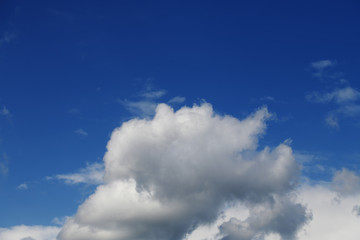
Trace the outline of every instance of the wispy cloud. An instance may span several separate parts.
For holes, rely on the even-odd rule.
[[[359,116],[360,114],[360,105],[357,100],[360,100],[360,91],[348,86],[342,88],[338,88],[330,92],[325,92],[321,93],[317,92],[313,92],[306,95],[306,99],[311,102],[320,103],[334,103],[337,107],[333,110],[328,113],[325,119],[326,124],[332,127],[339,127],[339,118],[345,118]]]
[[[156,90],[152,84],[148,81],[145,85],[143,89],[136,95],[137,100],[121,99],[117,99],[117,102],[124,106],[128,111],[136,116],[141,117],[152,117],[155,113],[156,106],[160,103],[160,99],[168,92],[165,90]],[[186,100],[185,97],[177,96],[167,101],[170,104],[178,104],[183,102]]]
[[[144,117],[151,116],[155,113],[156,105],[157,107],[157,102],[151,100],[145,101],[147,100],[137,101],[131,101],[126,99],[124,100],[118,99],[117,101],[125,107],[128,111],[137,116]]]
[[[174,97],[167,102],[170,104],[179,104],[185,102],[186,98],[185,97],[177,96],[175,97]]]
[[[328,112],[325,118],[325,122],[328,126],[337,128],[341,119],[348,118],[352,118],[360,116],[360,91],[350,86],[349,81],[343,78],[338,74],[332,75],[325,73],[325,69],[335,66],[337,62],[330,60],[324,60],[320,61],[311,63],[312,68],[316,70],[315,76],[319,77],[321,79],[332,79],[335,86],[334,90],[330,91],[326,91],[320,92],[316,91],[306,94],[305,97],[309,102],[324,104],[331,104],[335,105],[334,109]]]
[[[47,177],[47,180],[52,180],[54,179],[59,180],[71,185],[76,184],[84,183],[85,184],[96,184],[94,185],[101,184],[103,181],[104,172],[104,168],[103,164],[97,163],[92,163],[94,164],[89,164],[84,168],[80,169],[78,172],[66,174],[59,174],[55,176],[51,177]]]
[[[346,104],[350,102],[353,102],[359,99],[360,99],[360,92],[357,90],[349,86],[346,87],[333,90],[335,91],[322,93],[317,92],[313,92],[309,94],[306,95],[306,99],[309,101],[320,103],[328,103],[333,101],[334,102],[341,105],[342,104]]]
[[[17,36],[13,33],[5,32],[1,38],[0,39],[0,46],[2,46],[4,44],[9,43]]]
[[[166,94],[166,91],[164,90],[158,90],[154,91],[150,90],[149,91],[145,91],[141,93],[140,92],[140,96],[145,98],[152,99],[156,99],[160,98]]]
[[[81,128],[78,129],[74,131],[74,132],[79,135],[82,136],[88,136],[88,133],[84,130]]]
[[[0,175],[6,176],[8,174],[9,168],[8,169],[9,160],[7,154],[3,153],[2,158],[0,161]]]
[[[7,106],[3,106],[2,110],[1,108],[0,111],[0,115],[7,117],[11,117],[11,113],[10,112],[6,107]]]
[[[309,65],[316,71],[313,75],[321,79],[327,75],[327,73],[325,71],[326,68],[331,67],[337,64],[335,63],[337,62],[330,60],[321,60],[319,61],[313,62]]]
[[[28,185],[25,183],[23,183],[19,185],[15,188],[19,190],[24,190],[28,189]]]

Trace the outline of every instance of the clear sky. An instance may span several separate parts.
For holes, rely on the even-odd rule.
[[[332,197],[343,210],[348,203],[351,215],[342,217],[350,221],[349,227],[360,222],[360,187],[359,166],[360,152],[360,3],[356,1],[100,1],[93,0],[63,1],[5,1],[0,4],[0,240],[17,239],[53,240],[61,228],[59,239],[92,239],[87,235],[76,234],[70,224],[102,228],[94,223],[83,223],[78,206],[82,205],[85,212],[93,210],[88,196],[99,196],[113,184],[130,180],[137,184],[138,193],[148,191],[156,196],[151,201],[169,202],[178,197],[169,193],[168,188],[181,192],[182,187],[192,185],[204,190],[204,186],[174,180],[172,175],[158,173],[159,168],[169,172],[194,167],[194,182],[208,181],[218,187],[216,196],[223,194],[212,206],[217,210],[204,219],[204,212],[187,216],[175,229],[157,222],[159,228],[166,229],[162,235],[138,219],[148,231],[155,235],[151,238],[144,229],[145,239],[202,239],[254,239],[258,234],[267,238],[281,236],[284,240],[300,234],[300,240],[307,239],[301,232],[304,227],[317,223],[316,204],[306,199],[314,190],[320,199]],[[255,204],[270,204],[246,197],[253,194],[246,191],[239,195],[236,190],[213,176],[210,162],[204,162],[205,156],[219,155],[218,164],[230,162],[223,169],[229,168],[234,160],[228,157],[236,152],[243,159],[249,158],[260,167],[254,174],[262,174],[262,164],[276,164],[271,159],[278,157],[275,149],[285,146],[293,152],[285,158],[299,167],[296,171],[285,168],[297,178],[282,178],[283,183],[298,182],[284,190],[269,187],[267,194],[278,201],[280,208],[296,200],[282,200],[283,195],[298,192],[300,205],[308,211],[290,235],[270,226],[250,226],[256,234],[245,237],[239,229],[251,220],[251,215],[239,224],[229,221],[223,223],[216,222],[220,212],[229,209],[227,195],[219,189],[229,186],[229,194],[252,212]],[[221,140],[226,135],[230,140],[216,143],[215,152],[198,153],[191,151],[182,158],[170,154],[193,147],[200,149]],[[161,140],[173,129],[184,129],[181,115],[192,123],[186,129],[171,135],[179,145],[169,147]],[[216,223],[213,227],[220,235],[207,236],[190,234],[205,223]],[[181,113],[172,115],[159,107],[156,115],[163,120],[153,119],[158,103],[164,103]],[[108,229],[110,235],[93,234],[93,239],[126,239]],[[269,163],[261,163],[256,156],[269,147]],[[253,186],[245,180],[247,174],[239,178],[235,173],[234,184]],[[143,119],[159,127],[149,129],[132,119]],[[119,136],[110,134],[125,122],[135,123],[122,127]],[[320,230],[309,231],[310,237],[325,237]],[[124,219],[111,219],[111,224],[127,226]],[[359,233],[348,230],[345,239],[355,239]],[[117,186],[114,191],[126,192],[133,183],[128,186]],[[197,167],[184,164],[183,158],[199,163]],[[159,160],[152,160],[152,152],[159,159],[168,159],[169,165]],[[239,124],[245,119],[253,121],[255,125]],[[190,138],[184,133],[196,125]],[[118,207],[124,201],[113,196]],[[115,215],[127,212],[115,207]],[[132,239],[144,239],[131,232]],[[199,131],[208,124],[207,134]],[[330,236],[344,237],[343,233],[334,233]],[[183,216],[188,209],[173,214]],[[240,162],[238,167],[243,169],[246,164]],[[231,124],[223,116],[231,116]],[[147,136],[153,136],[146,146]],[[106,152],[108,157],[104,164],[103,158]],[[193,114],[202,116],[193,120]],[[238,231],[232,232],[233,224]],[[255,114],[264,114],[263,119]],[[148,153],[140,156],[141,150]],[[109,210],[100,209],[101,214]],[[259,196],[263,199],[264,189]],[[204,111],[210,114],[202,117]]]

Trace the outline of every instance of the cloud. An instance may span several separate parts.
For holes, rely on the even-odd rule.
[[[65,224],[66,221],[70,219],[70,217],[66,216],[62,217],[55,217],[52,221],[53,224],[61,226]]]
[[[137,95],[138,99],[140,96],[140,100],[134,101],[127,100],[127,99],[123,100],[119,99],[117,101],[125,107],[128,111],[137,116],[142,117],[150,117],[154,115],[156,107],[158,103],[157,101],[166,94],[166,90],[154,90],[154,89],[153,85],[149,82],[148,82],[144,85],[144,89],[139,93]]]
[[[25,183],[21,184],[20,185],[15,188],[19,190],[24,190],[28,189],[28,185]]]
[[[336,103],[337,104],[345,104],[351,102],[353,102],[359,99],[360,99],[360,92],[353,88],[348,86],[348,87],[343,88],[339,89],[335,89],[334,91],[327,93],[322,93],[314,92],[307,95],[306,94],[306,99],[309,101],[319,103],[328,103],[332,101]]]
[[[266,208],[266,205],[259,205],[252,209],[243,204],[237,204],[229,207],[223,213],[213,224],[200,226],[191,234],[186,238],[189,240],[215,240],[224,239],[279,240],[287,240],[291,239],[306,240],[320,239],[333,240],[343,239],[352,240],[357,240],[360,233],[359,223],[360,209],[359,204],[360,192],[356,191],[352,194],[346,194],[339,197],[337,190],[331,186],[337,181],[336,176],[345,172],[344,169],[334,174],[334,179],[330,182],[320,182],[313,184],[304,183],[297,188],[292,194],[282,199],[275,199],[274,204],[277,207],[270,207]],[[275,233],[263,235],[273,224],[278,226],[285,227]],[[297,227],[302,227],[302,229],[297,229],[297,236],[292,236],[291,231],[285,231]],[[292,218],[287,218],[284,223],[282,218],[288,210],[291,214]],[[292,225],[303,218],[304,216],[308,216],[306,220],[297,225]],[[350,175],[353,179],[353,172],[347,170],[346,175]],[[303,206],[307,206],[306,215],[302,214],[304,210]],[[277,229],[275,226],[269,229]],[[289,201],[289,197],[294,199]],[[356,178],[360,177],[356,174]]]
[[[306,95],[306,99],[311,102],[318,103],[334,103],[337,107],[333,110],[328,113],[325,119],[326,124],[332,127],[339,127],[339,119],[344,118],[355,117],[360,115],[360,104],[357,102],[360,98],[360,91],[357,90],[349,86],[345,86],[347,87],[339,88],[335,89],[334,91],[321,93],[317,92],[313,92]]]
[[[343,196],[340,201],[338,198],[338,193],[327,186],[327,182],[322,184],[309,185],[305,184],[299,190],[298,195],[299,201],[307,205],[308,209],[312,210],[313,219],[309,225],[305,226],[304,230],[299,232],[299,240],[323,239],[330,240],[346,239],[349,240],[357,240],[360,234],[359,219],[353,211],[355,205],[359,203],[360,194]]]
[[[3,35],[4,36],[0,38],[0,46],[2,46],[4,44],[9,43],[16,37],[14,33],[5,32]]]
[[[169,104],[178,104],[182,103],[187,99],[184,97],[177,96],[173,98],[168,101]]]
[[[97,163],[92,163],[94,164],[89,164],[84,168],[80,169],[77,173],[63,174],[59,174],[53,177],[49,177],[47,178],[48,180],[55,179],[63,181],[67,184],[77,184],[81,183],[90,184],[95,184],[95,185],[103,183],[104,172],[104,168],[103,164]]]
[[[261,150],[257,150],[258,139],[265,133],[267,119],[271,116],[266,108],[262,108],[242,120],[229,116],[216,115],[210,104],[205,103],[199,106],[184,107],[175,112],[167,104],[159,104],[156,108],[156,113],[153,119],[132,119],[113,131],[104,159],[105,167],[104,184],[97,187],[96,191],[79,207],[77,213],[67,221],[58,236],[59,240],[139,239],[179,240],[200,226],[213,223],[219,218],[228,205],[242,203],[249,207],[249,216],[245,222],[237,218],[232,220],[232,224],[248,224],[255,219],[270,215],[269,221],[259,225],[251,225],[249,230],[267,233],[276,233],[288,237],[295,236],[297,232],[309,219],[306,209],[303,205],[294,203],[287,195],[296,186],[300,168],[293,157],[292,150],[287,144],[281,144],[273,149],[267,147]],[[222,233],[230,237],[230,233],[225,226],[231,224],[223,222]]]
[[[57,235],[60,230],[60,228],[59,227],[51,226],[30,226],[20,225],[18,226],[14,226],[10,228],[0,228],[0,239],[3,240],[55,240]]]
[[[355,172],[347,170],[345,168],[339,171],[336,171],[333,177],[332,186],[333,190],[342,196],[359,195],[360,193],[360,178]]]
[[[166,90],[156,90],[149,80],[145,84],[143,90],[136,94],[137,100],[132,100],[124,99],[126,100],[118,99],[117,98],[117,102],[124,106],[128,111],[138,117],[145,118],[149,118],[154,116],[156,108],[160,100],[167,92]],[[167,101],[168,104],[178,104],[183,103],[186,99],[185,97],[177,96]]]
[[[140,96],[145,98],[154,99],[160,98],[166,94],[166,91],[164,90],[157,90],[153,91],[150,90],[146,91],[145,91],[140,94]]]
[[[325,71],[326,68],[336,65],[336,62],[331,60],[320,60],[322,61],[312,62],[310,65],[312,68],[316,70],[316,71],[313,75],[321,79],[324,77],[327,77],[327,75]]]
[[[88,133],[84,130],[82,128],[78,128],[80,129],[75,130],[75,133],[82,136],[88,136]]]
[[[0,162],[0,175],[6,176],[7,175],[9,170],[8,166],[9,160],[7,154],[4,153],[2,156],[2,160]]]
[[[328,67],[336,65],[335,64],[335,62],[330,60],[320,60],[322,61],[313,62],[311,63],[311,67],[315,68],[313,69],[321,70]]]
[[[312,216],[303,205],[294,202],[288,198],[280,199],[275,198],[273,202],[265,204],[256,205],[250,209],[249,217],[244,220],[240,220],[234,217],[229,220],[230,221],[225,222],[219,227],[223,240],[235,240],[240,239],[244,240],[261,239],[266,238],[264,237],[270,233],[278,235],[283,239],[291,240],[292,239],[296,239],[296,234],[307,222],[311,220]]]
[[[122,100],[118,99],[118,102],[122,104],[128,111],[137,116],[144,117],[152,116],[155,112],[155,111],[157,104],[156,102],[152,101],[136,101]]]
[[[11,115],[10,111],[4,106],[0,111],[0,115],[10,117]]]

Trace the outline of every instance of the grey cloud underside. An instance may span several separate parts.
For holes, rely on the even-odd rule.
[[[259,204],[250,208],[250,213],[247,219],[242,221],[235,218],[233,218],[221,225],[221,233],[224,235],[223,240],[242,240],[263,239],[267,233],[276,233],[280,235],[282,239],[290,240],[292,239],[296,239],[296,234],[301,227],[309,221],[312,217],[311,213],[308,212],[304,206],[298,203],[293,203],[287,196],[280,199],[272,199],[275,201],[271,201],[264,204]]]
[[[179,240],[199,226],[215,221],[227,204],[241,201],[249,205],[251,215],[245,220],[234,219],[222,225],[221,229],[224,239],[236,239],[228,230],[231,224],[233,229],[242,229],[244,225],[249,225],[248,231],[261,232],[265,234],[274,232],[286,237],[294,237],[297,231],[309,218],[304,206],[293,203],[287,194],[296,184],[299,168],[293,157],[291,148],[283,143],[273,149],[266,148],[260,151],[256,150],[258,139],[264,133],[266,126],[265,122],[270,116],[266,108],[259,109],[242,121],[230,116],[220,116],[214,113],[210,104],[205,104],[190,108],[184,107],[175,112],[166,104],[157,105],[155,117],[151,120],[135,119],[123,123],[121,127],[115,129],[107,146],[108,150],[104,158],[105,168],[105,183],[97,188],[96,192],[87,199],[79,208],[75,216],[69,219],[58,236],[59,240],[78,240],[82,239],[93,240],[151,239],[164,240]],[[255,224],[255,219],[260,219],[272,215],[268,223]],[[289,223],[288,219],[292,222],[284,227],[282,223]],[[262,207],[263,211],[258,210]]]

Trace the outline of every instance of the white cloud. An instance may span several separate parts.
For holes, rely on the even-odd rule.
[[[348,86],[340,89],[335,89],[334,91],[322,94],[317,92],[314,92],[310,94],[306,95],[306,99],[309,101],[320,103],[327,103],[333,101],[338,104],[345,104],[351,102],[353,102],[359,99],[360,99],[360,92],[353,88]]]
[[[341,171],[336,171],[333,177],[332,186],[335,192],[339,193],[341,196],[358,195],[360,194],[360,177],[353,172],[348,170],[344,168],[345,169],[339,170]]]
[[[157,103],[153,101],[136,101],[122,100],[118,99],[118,102],[122,104],[128,111],[138,116],[142,117],[146,117],[151,116],[155,113],[155,108],[156,110]]]
[[[20,185],[16,187],[16,189],[23,190],[24,190],[28,189],[28,185],[25,183],[24,183],[20,184]]]
[[[274,224],[269,221],[263,224],[250,226],[249,230],[253,230],[285,236],[295,236],[300,227],[308,221],[309,217],[304,206],[295,204],[286,194],[296,185],[299,168],[293,157],[291,148],[283,143],[273,149],[256,150],[258,140],[264,133],[266,126],[265,122],[270,116],[266,108],[260,109],[241,121],[230,116],[221,116],[214,113],[210,104],[205,103],[200,106],[184,107],[175,112],[168,106],[164,104],[157,105],[155,117],[151,120],[134,119],[124,123],[118,128],[114,130],[107,146],[108,150],[104,158],[105,166],[105,183],[97,187],[96,192],[87,199],[78,209],[76,215],[67,221],[58,237],[59,240],[132,239],[180,240],[199,226],[216,221],[229,204],[244,203],[249,209],[249,215],[243,224],[248,224],[255,219],[270,215],[270,220],[276,220]],[[233,223],[241,223],[242,219],[236,218]],[[294,224],[287,224],[286,219],[290,220]],[[222,231],[227,237],[230,232]]]
[[[81,128],[74,131],[74,132],[79,135],[84,136],[88,136],[88,133],[84,130]]]
[[[320,93],[318,92],[313,92],[306,95],[306,99],[311,102],[320,103],[331,103],[331,102],[335,103],[337,107],[333,110],[328,113],[325,119],[326,124],[332,127],[339,127],[339,119],[344,118],[355,117],[360,115],[360,106],[358,102],[360,99],[360,91],[357,90],[349,86],[342,88],[338,88],[331,92]]]
[[[46,179],[57,179],[63,181],[67,184],[77,184],[81,183],[92,184],[100,184],[103,182],[104,172],[104,168],[103,164],[98,163],[95,163],[91,164],[87,164],[86,168],[80,169],[77,173],[63,174],[59,174],[54,177],[49,177]]]
[[[65,224],[66,221],[70,219],[70,218],[69,216],[66,216],[62,217],[55,217],[52,221],[53,224],[61,226]]]
[[[145,98],[154,99],[160,98],[166,94],[166,91],[164,90],[157,90],[153,91],[150,90],[146,91],[145,91],[140,94],[140,96]]]
[[[313,68],[318,70],[323,69],[327,67],[329,67],[335,65],[335,62],[330,60],[320,60],[322,61],[312,62],[311,65]]]
[[[168,101],[169,104],[178,104],[183,103],[186,99],[185,97],[177,96],[173,98]]]
[[[14,226],[10,228],[0,228],[0,239],[3,240],[56,240],[56,237],[60,230],[60,228],[59,227],[51,226],[30,226],[20,225],[18,226]]]
[[[305,185],[300,188],[299,193],[299,201],[307,204],[308,209],[312,210],[313,218],[310,224],[304,228],[305,229],[299,233],[299,240],[307,240],[318,239],[335,240],[342,239],[353,240],[357,240],[360,235],[359,220],[353,212],[354,206],[359,203],[360,195],[348,196],[338,199],[338,193],[332,190],[324,184],[319,184],[315,185]]]
[[[327,75],[325,71],[326,68],[336,65],[336,62],[331,60],[320,60],[322,61],[313,62],[310,64],[312,68],[316,70],[316,71],[313,75],[321,79],[324,77],[328,76]]]

